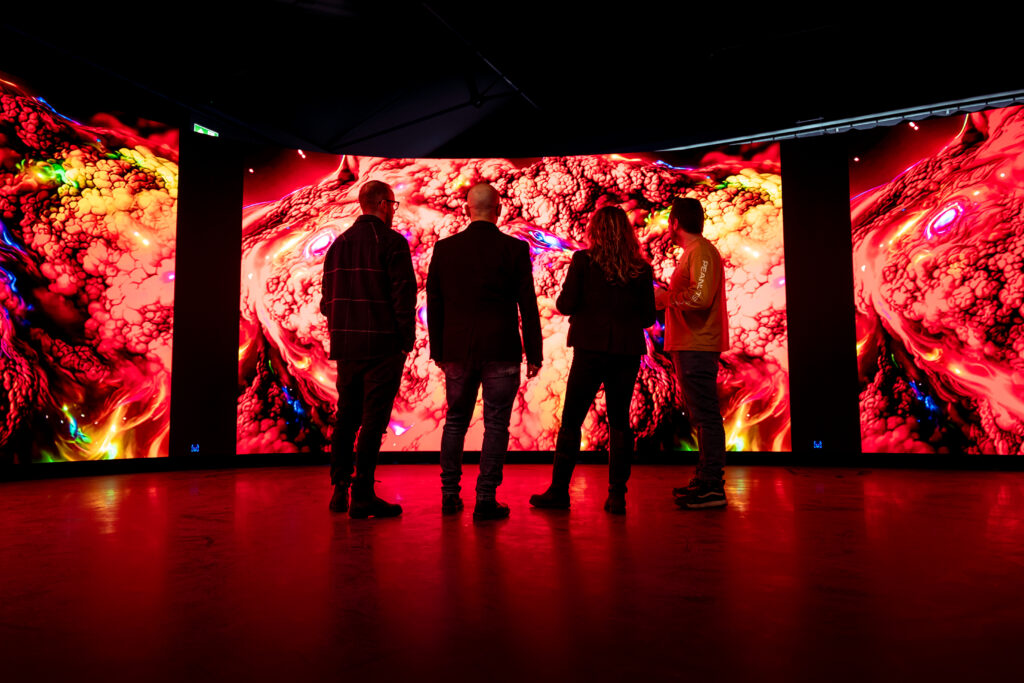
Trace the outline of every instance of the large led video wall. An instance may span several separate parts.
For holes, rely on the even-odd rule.
[[[57,102],[61,93],[39,93],[13,78],[0,74],[0,365],[0,462],[42,462],[167,456],[178,166],[178,129],[130,115]]]
[[[851,146],[850,177],[858,357],[861,384],[860,411],[864,452],[1012,454],[1024,453],[1024,189],[1024,108],[1012,107],[902,125]]]
[[[719,382],[730,450],[782,451],[791,449],[780,164],[778,146],[756,149],[715,151],[696,158],[645,154],[513,159],[397,159],[321,155],[295,150],[264,151],[253,156],[246,173],[241,278],[237,452],[266,453],[328,450],[336,402],[336,364],[328,359],[329,336],[319,306],[324,255],[332,241],[359,215],[358,186],[372,178],[391,184],[400,203],[393,226],[409,240],[417,276],[419,317],[415,349],[408,359],[384,450],[438,450],[445,416],[444,373],[429,359],[424,286],[433,244],[467,226],[464,196],[474,182],[490,182],[502,196],[501,230],[530,244],[544,339],[544,366],[537,377],[522,383],[512,416],[510,450],[553,450],[573,351],[565,346],[569,323],[553,306],[574,251],[586,247],[585,227],[593,210],[611,203],[626,209],[657,279],[667,284],[680,251],[672,244],[667,226],[668,209],[674,196],[698,197],[707,211],[705,234],[724,255],[731,347],[723,356]],[[631,408],[631,423],[639,439],[660,448],[692,449],[694,445],[668,355],[663,349],[664,326],[660,323],[647,331],[648,349],[641,366]],[[608,433],[602,392],[584,424],[583,449],[603,449]],[[479,404],[467,440],[467,448],[480,448],[482,421]]]

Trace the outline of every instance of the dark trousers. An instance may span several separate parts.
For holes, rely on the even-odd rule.
[[[580,451],[582,425],[600,387],[604,384],[607,416],[609,424],[609,475],[610,489],[625,492],[625,485],[630,473],[633,445],[629,411],[640,362],[640,355],[614,354],[576,349],[568,377],[560,427],[556,443],[556,452],[568,457],[574,465]]]
[[[509,440],[509,427],[514,400],[520,385],[520,364],[504,362],[463,363],[446,362],[441,365],[445,373],[447,413],[442,435],[440,454],[442,493],[459,494],[465,437],[481,386],[483,390],[484,420],[484,432],[476,490],[477,501],[493,501],[503,478],[503,468]]]
[[[332,437],[331,464],[331,480],[334,484],[351,482],[354,468],[356,482],[372,489],[373,478],[383,435],[386,431],[395,399],[400,386],[405,359],[405,353],[396,353],[382,357],[367,359],[338,361],[337,387],[339,396],[335,427]],[[353,460],[353,444],[356,451]]]
[[[673,351],[672,356],[676,374],[683,393],[684,409],[692,426],[696,427],[699,450],[699,460],[697,468],[697,479],[712,483],[722,482],[726,455],[726,439],[718,394],[717,381],[720,353],[708,351]]]

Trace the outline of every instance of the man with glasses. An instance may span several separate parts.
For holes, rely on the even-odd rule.
[[[484,433],[476,489],[474,520],[502,519],[509,516],[509,506],[496,501],[496,489],[502,480],[513,403],[520,385],[520,370],[525,347],[528,377],[535,377],[542,363],[542,337],[528,243],[502,233],[495,224],[502,208],[497,190],[484,182],[471,187],[467,196],[467,210],[471,223],[461,233],[439,240],[434,247],[427,278],[427,318],[432,359],[444,370],[448,409],[441,442],[442,513],[455,513],[463,508],[460,483],[464,440],[482,385]]]
[[[336,238],[325,257],[320,308],[327,319],[331,337],[330,358],[337,361],[338,406],[331,450],[331,479],[334,489],[329,508],[355,518],[399,516],[401,506],[389,503],[374,495],[374,475],[381,444],[400,385],[405,359],[414,346],[416,283],[408,241],[391,227],[397,204],[392,189],[383,182],[370,180],[360,188],[359,201],[362,212],[350,228]]]

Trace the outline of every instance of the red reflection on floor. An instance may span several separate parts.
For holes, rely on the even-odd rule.
[[[1013,670],[1024,629],[1023,473],[728,467],[729,509],[689,512],[673,505],[670,489],[687,481],[690,472],[678,467],[635,466],[625,518],[603,512],[607,468],[582,465],[574,481],[571,512],[530,509],[527,497],[547,486],[548,467],[508,465],[499,496],[513,507],[510,520],[474,525],[471,516],[476,467],[466,466],[464,513],[442,517],[437,466],[381,466],[377,491],[406,508],[398,519],[357,521],[328,512],[327,471],[312,467],[142,474],[0,484],[0,660],[5,674],[44,680],[397,680],[699,680],[703,679],[942,680]]]

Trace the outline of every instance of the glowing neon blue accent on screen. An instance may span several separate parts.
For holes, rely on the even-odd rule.
[[[297,415],[304,415],[305,411],[300,401],[292,397],[287,387],[282,386],[282,389],[288,403],[296,414]]]
[[[0,220],[0,238],[4,243],[12,248],[21,251],[20,247],[13,241],[13,237],[8,230],[5,224]]]
[[[925,235],[926,239],[947,234],[964,213],[964,208],[958,203],[954,203],[930,221],[925,228]]]
[[[690,167],[674,166],[662,160],[654,161],[654,165],[661,166],[676,170],[692,171],[694,169]]]
[[[61,118],[69,122],[78,126],[81,126],[82,124],[64,115],[59,112],[42,97],[36,97],[35,99],[39,102],[45,105],[52,113]]]
[[[923,403],[926,409],[932,416],[936,416],[941,413],[941,410],[935,402],[933,398],[922,393],[914,381],[910,381],[909,385],[914,394],[915,398]]]
[[[933,225],[936,229],[944,227],[953,221],[957,217],[957,212],[955,208],[950,208],[937,218]]]
[[[556,236],[541,230],[536,229],[528,231],[530,236],[541,248],[566,250],[568,247],[566,243]]]
[[[90,443],[91,439],[85,434],[80,429],[75,418],[69,415],[69,430],[71,438],[84,443]]]
[[[0,273],[2,273],[7,281],[11,290],[15,294],[19,294],[17,289],[16,282],[16,278],[8,271],[0,266]]]

